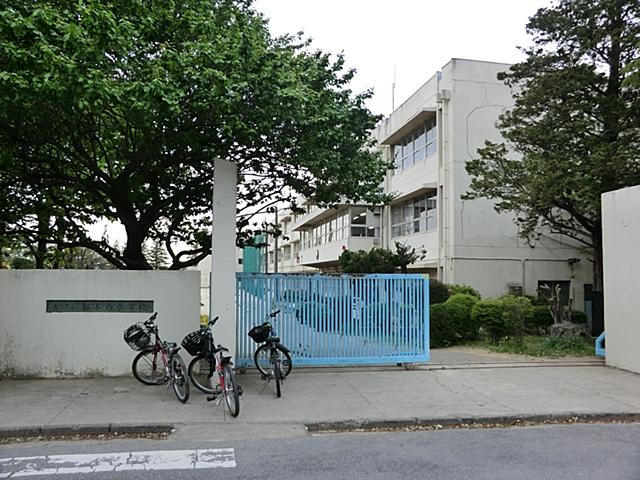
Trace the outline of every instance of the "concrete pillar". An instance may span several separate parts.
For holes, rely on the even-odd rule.
[[[235,277],[236,269],[236,212],[237,190],[237,169],[234,163],[220,159],[215,159],[214,166],[213,211],[212,261],[210,289],[210,318],[221,317],[213,328],[214,338],[217,344],[221,344],[230,350],[231,355],[235,356],[236,344],[236,320],[235,299],[236,281]]]
[[[637,292],[640,284],[640,271],[637,267],[640,263],[640,252],[638,248],[640,237],[640,185],[605,193],[602,196],[603,265],[604,269],[604,323],[606,334],[606,361],[607,365],[640,373],[640,330],[639,326],[640,297]]]

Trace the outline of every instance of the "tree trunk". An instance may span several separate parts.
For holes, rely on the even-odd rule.
[[[602,233],[601,224],[598,224],[593,236],[594,250],[593,289],[592,294],[592,312],[591,335],[596,337],[604,331],[604,297],[603,266]]]
[[[143,250],[143,245],[145,238],[145,233],[135,224],[125,226],[127,235],[127,243],[123,253],[122,261],[126,264],[126,269],[133,270],[150,270],[152,269],[144,255]]]
[[[38,214],[38,228],[36,248],[34,253],[35,263],[35,269],[44,269],[47,252],[47,244],[46,237],[47,239],[48,222],[49,218],[43,214]]]

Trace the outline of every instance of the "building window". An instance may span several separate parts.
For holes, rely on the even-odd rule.
[[[364,237],[379,238],[380,234],[380,220],[379,215],[365,207],[356,206],[358,207],[352,207],[328,218],[324,222],[313,227],[306,231],[303,231],[301,237],[303,248],[306,249],[324,244],[333,243],[352,237]]]
[[[436,190],[427,194],[391,207],[391,213],[392,233],[392,237],[404,236],[431,231],[437,229],[437,197]]]
[[[437,130],[435,116],[420,127],[404,137],[392,148],[392,153],[396,172],[406,170],[414,165],[418,164],[437,152]]]

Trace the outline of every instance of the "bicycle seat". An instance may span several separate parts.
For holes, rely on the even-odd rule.
[[[219,345],[214,349],[214,353],[216,353],[220,351],[224,351],[228,352],[229,350],[228,348],[221,346],[223,345]]]
[[[274,337],[270,337],[266,339],[267,343],[276,343],[280,342],[280,337],[272,336]]]

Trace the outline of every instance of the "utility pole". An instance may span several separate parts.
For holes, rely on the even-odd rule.
[[[268,240],[267,225],[266,220],[263,220],[263,232],[264,248],[265,252],[264,255],[264,273],[268,273]]]
[[[278,274],[278,235],[277,236],[278,230],[275,230],[276,235],[274,235],[274,273]],[[278,229],[278,212],[277,207],[272,207],[274,208],[276,229]]]

